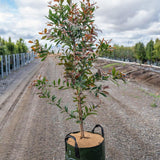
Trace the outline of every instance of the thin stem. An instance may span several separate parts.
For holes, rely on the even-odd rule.
[[[82,116],[82,112],[81,101],[80,92],[79,94],[77,90],[78,96],[77,95],[78,103],[78,108],[79,116],[80,124],[80,128],[81,138],[84,138],[85,137],[84,134],[83,121]],[[75,38],[73,37],[72,36],[73,44],[73,51],[75,57],[76,51]],[[72,0],[70,2],[70,7],[72,7]]]
[[[79,93],[77,99],[78,97],[78,106],[79,116],[80,124],[80,128],[81,138],[82,138],[86,137],[84,135],[83,120],[82,117],[82,113],[81,100],[80,94]]]

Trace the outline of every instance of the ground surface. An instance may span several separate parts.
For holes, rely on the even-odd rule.
[[[55,58],[51,57],[42,63],[37,60],[15,72],[5,79],[0,81],[0,160],[64,160],[64,138],[66,134],[73,131],[77,131],[78,126],[71,121],[66,121],[66,116],[61,114],[57,108],[46,103],[44,99],[39,99],[35,92],[37,92],[36,88],[30,86],[31,82],[39,75],[46,76],[50,79],[57,79],[62,76],[62,68],[56,65]],[[103,106],[98,109],[98,115],[89,117],[85,124],[85,130],[92,130],[95,124],[101,124],[104,128],[105,133],[106,155],[106,160],[159,160],[160,158],[160,89],[156,84],[154,85],[148,82],[141,81],[137,81],[136,78],[129,77],[129,81],[125,84],[121,82],[119,88],[111,82],[106,83],[109,87],[109,96],[106,98],[101,97]],[[71,91],[59,92],[55,90],[59,96],[64,97],[64,98],[69,106],[73,106],[70,100],[72,93]],[[96,68],[102,67],[107,63],[102,61],[96,64]],[[91,99],[95,99],[91,96],[90,94]]]

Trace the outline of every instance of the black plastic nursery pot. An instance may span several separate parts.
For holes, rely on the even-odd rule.
[[[78,132],[71,132],[73,133],[69,133],[65,138],[65,150],[66,148],[65,155],[65,160],[105,160],[105,144],[104,140],[98,145],[93,147],[87,148],[79,148],[75,137],[69,134],[76,133]],[[104,139],[104,132],[102,126],[98,124],[98,125],[95,126],[91,132],[91,133],[95,133],[95,128],[100,127],[101,129],[101,134],[103,135],[101,135]],[[69,138],[73,139],[75,142],[75,146],[73,146],[67,143],[67,142]]]

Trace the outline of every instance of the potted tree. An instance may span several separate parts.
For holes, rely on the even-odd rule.
[[[75,119],[76,123],[78,123],[80,127],[80,131],[71,133],[68,134],[65,139],[66,150],[66,154],[65,156],[66,160],[73,159],[89,160],[92,159],[105,160],[105,156],[104,135],[103,129],[100,125],[96,125],[91,132],[84,131],[83,122],[89,115],[96,114],[97,107],[100,106],[97,104],[87,105],[86,100],[87,96],[87,92],[91,92],[97,99],[101,95],[106,97],[108,92],[104,90],[109,86],[104,86],[101,84],[97,83],[97,81],[105,81],[111,78],[113,80],[119,79],[123,79],[123,75],[114,69],[109,73],[104,74],[99,70],[95,72],[92,70],[93,64],[99,55],[103,54],[111,49],[111,47],[108,42],[103,39],[97,42],[98,30],[94,22],[94,14],[96,7],[97,9],[96,3],[91,3],[90,0],[84,0],[79,3],[81,4],[74,3],[70,0],[65,1],[63,0],[54,0],[54,2],[49,2],[49,14],[47,17],[49,21],[47,25],[49,29],[45,28],[43,32],[39,32],[42,34],[42,39],[53,41],[53,45],[61,45],[62,50],[59,56],[60,61],[59,64],[64,66],[64,78],[57,81],[48,82],[45,77],[37,80],[35,85],[41,90],[40,95],[41,98],[48,98],[52,104],[54,104],[60,109],[62,113],[67,113],[69,119]],[[72,88],[74,91],[73,101],[75,104],[75,110],[70,110],[68,106],[62,104],[63,99],[61,97],[57,97],[50,92],[50,87],[57,87],[61,90]],[[30,43],[34,43],[31,48],[36,52],[41,56],[43,61],[51,51],[52,43],[49,47],[40,45],[39,40],[33,41],[29,41]],[[94,132],[97,127],[101,127],[101,135]],[[89,146],[84,144],[89,143]],[[96,142],[92,144],[89,142]]]

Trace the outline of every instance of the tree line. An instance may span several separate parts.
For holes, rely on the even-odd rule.
[[[157,38],[155,41],[151,40],[145,46],[143,42],[139,42],[134,45],[135,46],[130,47],[120,46],[114,43],[113,50],[107,53],[105,53],[102,55],[100,56],[104,57],[126,61],[135,62],[146,63],[153,64],[153,63],[157,65],[160,63],[160,39]]]
[[[0,55],[14,54],[21,53],[26,53],[28,50],[28,48],[25,43],[23,39],[22,38],[18,38],[20,39],[15,42],[17,43],[12,42],[11,37],[8,38],[8,41],[0,37]]]

